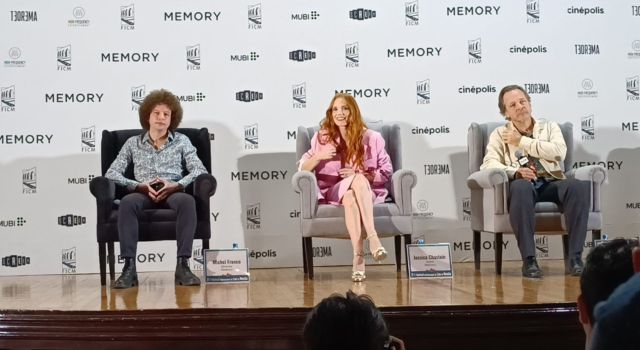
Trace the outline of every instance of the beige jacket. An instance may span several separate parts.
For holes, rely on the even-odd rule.
[[[522,150],[524,154],[539,158],[540,162],[549,174],[558,179],[566,178],[560,166],[560,162],[564,160],[567,148],[560,127],[556,122],[552,122],[541,119],[535,121],[532,137],[522,136],[518,146],[509,145],[504,142],[501,135],[503,130],[511,128],[515,128],[510,120],[503,126],[497,128],[491,133],[487,147],[486,153],[480,169],[492,169],[496,168],[505,170],[509,178],[513,179],[515,172],[519,166],[515,154],[518,149]]]

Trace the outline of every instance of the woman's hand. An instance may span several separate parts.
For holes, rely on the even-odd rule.
[[[335,146],[331,145],[329,145],[322,150],[316,153],[315,157],[316,155],[317,160],[328,160],[333,158],[336,154],[336,150]]]
[[[354,169],[350,168],[343,168],[338,170],[338,174],[343,178],[346,178],[355,174],[356,172]]]

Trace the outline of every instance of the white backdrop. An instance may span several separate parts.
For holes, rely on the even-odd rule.
[[[341,90],[355,95],[366,118],[400,123],[403,135],[403,166],[416,171],[414,238],[432,242],[451,242],[455,261],[472,259],[468,213],[466,134],[470,122],[500,121],[496,95],[503,85],[518,83],[531,92],[534,117],[574,123],[576,165],[597,162],[609,168],[609,181],[603,192],[604,234],[634,238],[640,231],[640,191],[633,181],[638,178],[639,150],[640,0],[600,1],[505,0],[468,1],[203,1],[22,1],[0,2],[0,85],[2,92],[0,115],[0,254],[3,258],[0,275],[27,274],[92,273],[98,270],[95,228],[95,202],[88,189],[89,178],[100,174],[99,146],[102,129],[138,128],[137,104],[151,89],[168,88],[183,100],[185,127],[207,127],[212,135],[213,172],[219,188],[212,200],[212,247],[229,248],[234,243],[250,249],[252,267],[300,266],[302,260],[298,218],[299,204],[289,182],[295,169],[295,129],[319,123],[333,94]],[[175,265],[175,242],[139,244],[139,270],[172,270]],[[351,249],[348,241],[315,240],[316,265],[351,264]],[[538,237],[540,258],[562,257],[559,237]],[[520,259],[513,237],[507,235],[505,259]],[[492,235],[485,235],[483,258],[492,260]],[[195,256],[201,254],[199,241],[194,247]]]

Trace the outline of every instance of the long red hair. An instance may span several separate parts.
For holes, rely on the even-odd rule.
[[[364,122],[359,108],[355,100],[351,95],[343,93],[338,93],[332,99],[326,112],[325,118],[320,123],[321,129],[326,133],[326,137],[320,138],[320,142],[325,145],[328,141],[336,143],[336,150],[341,156],[343,166],[347,163],[352,162],[356,169],[364,170],[364,150],[363,137],[364,133],[367,128]],[[348,140],[343,140],[338,127],[334,122],[332,112],[335,101],[340,98],[344,99],[350,111],[346,128]]]

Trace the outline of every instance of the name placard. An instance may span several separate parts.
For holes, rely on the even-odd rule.
[[[451,257],[450,243],[435,243],[433,244],[412,244],[408,245],[406,255],[408,259],[407,270],[409,279],[442,278],[449,278],[453,277],[453,271]]]
[[[249,282],[250,276],[248,269],[248,249],[209,249],[204,251],[204,267],[205,281],[208,283],[226,283]]]

